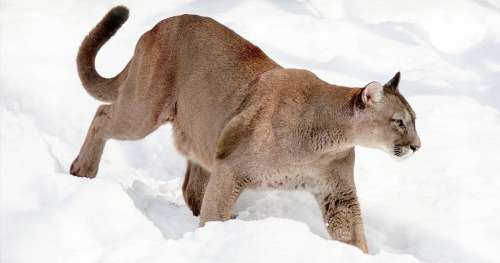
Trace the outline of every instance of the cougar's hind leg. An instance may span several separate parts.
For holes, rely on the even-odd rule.
[[[87,177],[92,178],[96,176],[99,164],[106,141],[108,138],[108,134],[112,105],[100,105],[98,108],[90,126],[83,144],[78,155],[71,165],[70,172],[73,175],[81,177]]]
[[[77,157],[73,162],[70,169],[70,173],[75,176],[92,178],[96,176],[103,151],[106,142],[109,138],[120,140],[138,140],[143,138],[158,128],[162,124],[174,119],[172,99],[164,96],[159,98],[154,98],[145,103],[140,99],[129,96],[124,96],[123,98],[119,98],[118,101],[110,105],[101,105],[98,109],[88,131],[83,145]],[[159,100],[164,99],[163,103]]]
[[[171,41],[163,30],[150,30],[144,34],[138,42],[133,56],[126,68],[126,73],[120,80],[117,96],[110,96],[109,101],[113,101],[113,104],[100,106],[90,127],[87,136],[78,156],[71,166],[70,173],[77,176],[90,177],[95,177],[106,140],[110,138],[121,140],[138,140],[143,138],[165,123],[175,119],[176,111],[175,83],[176,65],[172,58],[171,52],[159,52],[163,50],[169,50]],[[108,85],[102,90],[114,88]],[[171,35],[175,33],[172,29]]]
[[[206,187],[210,178],[210,173],[205,169],[199,165],[188,160],[188,163],[182,188],[184,199],[186,203],[191,210],[194,216],[199,216],[200,212]]]

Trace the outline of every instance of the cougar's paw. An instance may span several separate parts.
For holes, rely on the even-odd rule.
[[[70,174],[74,176],[81,177],[93,178],[95,177],[97,173],[97,169],[87,165],[82,164],[78,156],[72,163],[70,167]]]

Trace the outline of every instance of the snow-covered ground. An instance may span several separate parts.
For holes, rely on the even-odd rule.
[[[44,1],[0,0],[0,262],[336,262],[500,262],[498,247],[500,243],[500,86],[500,2],[491,0],[415,1],[306,0],[298,1],[261,0],[183,1]],[[238,219],[197,229],[198,218],[192,216],[183,201],[180,188],[186,161],[175,152],[168,125],[138,142],[109,141],[105,150],[98,177],[92,180],[71,177],[67,169],[78,151],[98,103],[86,94],[79,82],[75,66],[76,51],[83,37],[111,6],[125,3],[131,10],[131,18],[112,40],[104,46],[97,59],[97,68],[103,75],[112,76],[125,65],[139,36],[162,18],[183,13],[194,13],[214,17],[259,46],[283,66],[309,69],[331,83],[355,86],[388,79],[398,70],[402,71],[401,90],[410,100],[418,116],[417,127],[424,147],[408,161],[396,162],[382,152],[364,149],[357,150],[356,177],[371,255],[364,255],[357,249],[329,239],[322,222],[319,210],[312,197],[304,193],[266,192],[245,192],[237,204]]]

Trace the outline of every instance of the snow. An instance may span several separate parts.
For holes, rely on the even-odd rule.
[[[500,3],[493,1],[327,1],[323,0],[297,1],[251,0],[239,1],[87,1],[24,1],[0,0],[0,262],[328,262],[499,262],[497,251],[500,234],[500,181],[497,166],[500,161],[500,71]],[[214,17],[256,44],[282,65],[309,69],[333,84],[362,85],[372,81],[386,81],[398,70],[402,71],[401,89],[417,112],[417,126],[422,142],[422,149],[408,160],[397,162],[381,151],[357,148],[356,178],[371,255],[363,255],[358,249],[329,239],[314,199],[308,193],[247,191],[242,195],[236,206],[237,219],[222,223],[215,222],[197,229],[198,221],[184,204],[180,188],[186,164],[173,145],[170,126],[164,126],[143,140],[131,142],[111,141],[106,146],[98,177],[92,180],[72,177],[68,173],[68,167],[78,151],[98,103],[87,95],[79,83],[75,65],[76,51],[83,37],[108,9],[117,4],[126,4],[131,10],[130,19],[112,40],[104,46],[97,59],[97,68],[103,75],[112,76],[126,64],[140,35],[162,18],[183,13],[196,13]]]

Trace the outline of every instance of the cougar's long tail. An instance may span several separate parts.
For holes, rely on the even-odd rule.
[[[121,83],[126,77],[128,66],[119,74],[112,78],[104,78],[95,70],[95,58],[99,49],[112,37],[128,18],[129,10],[123,6],[118,6],[111,9],[97,25],[90,32],[83,41],[79,49],[77,57],[77,63],[78,73],[82,83],[88,93],[97,99],[106,102],[112,102],[116,100],[118,96],[118,89]]]

